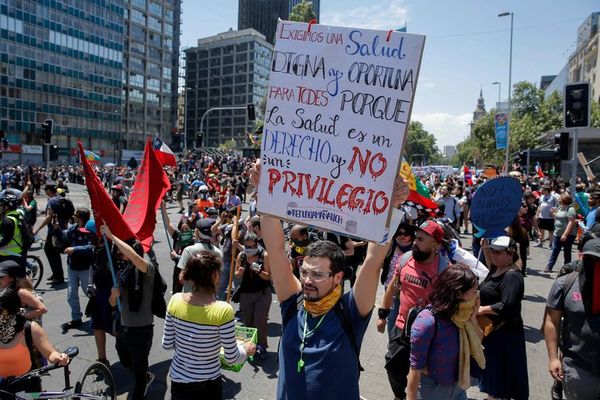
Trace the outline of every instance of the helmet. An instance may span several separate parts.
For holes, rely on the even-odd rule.
[[[15,209],[21,204],[21,201],[19,197],[14,194],[10,192],[6,192],[0,196],[0,204],[14,210]]]
[[[201,185],[198,190],[198,192],[208,192],[209,190],[207,186],[205,185]]]

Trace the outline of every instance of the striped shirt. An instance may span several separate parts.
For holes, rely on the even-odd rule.
[[[243,345],[237,345],[235,337],[235,325],[233,308],[225,302],[218,301],[206,306],[197,306],[189,304],[182,298],[182,294],[178,293],[172,296],[168,305],[162,341],[163,348],[167,350],[175,349],[175,353],[170,368],[170,375],[172,382],[189,383],[217,379],[221,374],[221,369],[219,355],[223,346],[225,360],[230,364],[239,364],[245,360],[246,354]]]

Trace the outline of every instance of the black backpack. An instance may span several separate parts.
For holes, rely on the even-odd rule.
[[[58,218],[61,225],[66,224],[70,220],[73,215],[75,211],[74,205],[71,200],[63,197],[61,197],[59,203]]]
[[[160,318],[164,319],[166,316],[166,311],[167,307],[165,299],[165,294],[167,289],[167,285],[164,279],[160,274],[158,266],[154,264],[155,271],[154,274],[153,291],[151,307],[152,314]]]
[[[21,213],[17,213],[16,215],[7,215],[15,224],[19,224],[21,235],[21,243],[17,242],[17,243],[24,253],[30,248],[31,244],[35,241],[35,237],[31,226],[29,223]]]
[[[428,306],[415,306],[410,309],[407,316],[402,333],[401,339],[404,344],[410,346],[410,342],[411,332],[412,326],[418,315],[425,309],[429,308],[434,318],[434,338],[437,332],[437,318],[435,312]]]

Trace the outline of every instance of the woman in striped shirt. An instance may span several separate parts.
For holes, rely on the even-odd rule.
[[[176,293],[171,299],[167,309],[162,344],[164,349],[174,349],[175,352],[170,369],[171,387],[171,396],[172,400],[197,398],[210,399],[222,399],[222,390],[221,371],[219,355],[222,346],[225,360],[230,364],[238,364],[244,361],[246,357],[255,354],[256,348],[253,343],[236,344],[234,313],[233,308],[228,303],[216,300],[216,290],[220,277],[221,259],[212,252],[203,250],[188,260],[182,273],[183,280],[188,281],[193,288],[192,293]]]

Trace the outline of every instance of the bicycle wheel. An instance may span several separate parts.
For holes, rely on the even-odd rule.
[[[116,400],[116,385],[110,369],[100,362],[93,362],[86,368],[78,382],[76,383],[74,391],[75,394],[85,394],[97,396],[107,400]]]
[[[36,256],[32,255],[27,255],[26,259],[27,263],[27,272],[32,281],[34,289],[38,287],[42,280],[43,273],[44,269],[43,264],[40,258]]]

